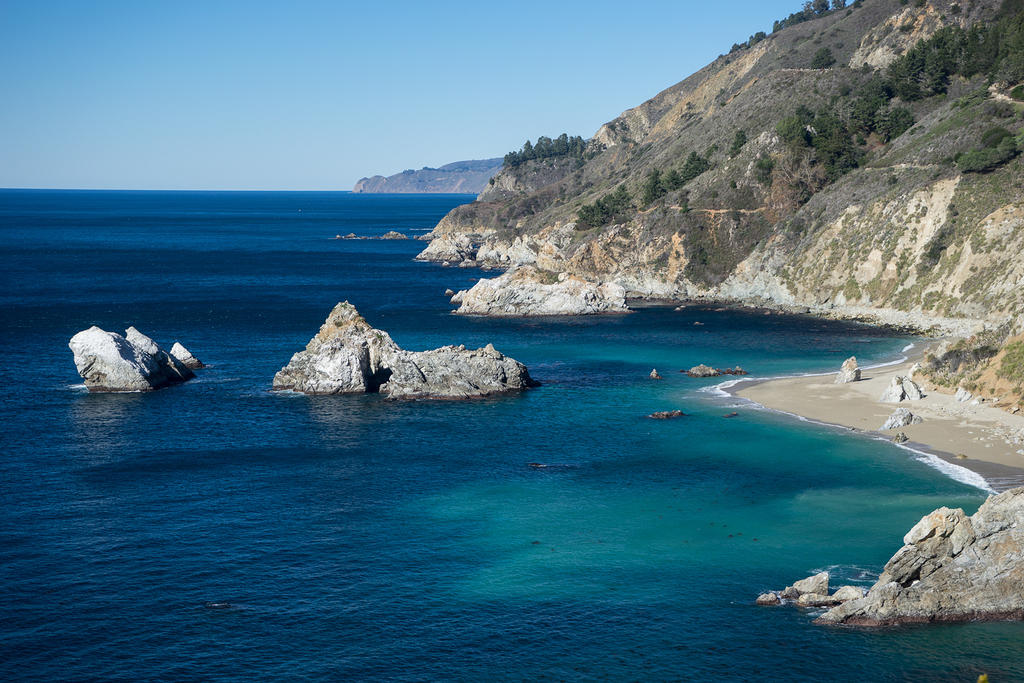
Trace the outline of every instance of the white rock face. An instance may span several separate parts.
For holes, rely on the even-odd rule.
[[[625,288],[615,283],[593,283],[563,272],[555,278],[531,266],[521,266],[493,279],[481,279],[471,289],[458,292],[452,297],[452,303],[460,304],[457,313],[496,316],[584,315],[604,313],[619,313],[628,311],[625,302]]]
[[[924,395],[920,388],[917,384],[907,377],[895,376],[892,380],[880,399],[881,402],[900,402],[904,400],[920,400]]]
[[[840,370],[835,379],[835,383],[840,384],[858,381],[861,379],[861,370],[858,366],[856,357],[849,357],[842,365]]]
[[[955,394],[955,400],[959,402],[966,402],[970,401],[974,397],[971,393],[962,387],[958,388]]]
[[[135,392],[150,391],[186,381],[194,376],[189,368],[161,348],[151,339],[131,326],[124,336],[94,326],[74,335],[68,344],[73,352],[76,367],[90,392]]]
[[[188,368],[193,370],[196,369],[201,369],[206,366],[194,356],[191,352],[178,342],[174,342],[170,351],[170,354]]]
[[[371,393],[379,392],[391,398],[470,398],[525,389],[535,384],[522,364],[504,356],[489,344],[482,349],[470,350],[463,346],[446,346],[431,351],[413,352],[401,349],[385,331],[373,329],[350,303],[344,301],[334,308],[316,336],[311,339],[305,350],[295,354],[287,366],[274,375],[273,386],[274,390],[292,390],[310,394]]]
[[[906,408],[898,408],[886,421],[881,428],[883,430],[895,429],[913,424],[918,424],[923,421],[921,417],[916,415]]]

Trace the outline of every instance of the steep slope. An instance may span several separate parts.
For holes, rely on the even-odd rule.
[[[421,259],[505,267],[529,263],[543,270],[622,284],[631,297],[730,300],[794,306],[838,316],[867,317],[925,328],[934,325],[965,335],[984,326],[1024,332],[1024,167],[1017,153],[1024,145],[1022,78],[1024,6],[1019,0],[929,1],[865,0],[829,12],[805,14],[769,36],[757,36],[683,81],[601,127],[587,143],[583,156],[546,157],[503,168],[474,203],[455,208],[435,229]]]
[[[378,175],[360,179],[354,187],[353,192],[360,193],[478,193],[485,188],[488,182],[502,167],[502,159],[497,158],[482,160],[471,160],[455,162],[436,168],[425,167],[419,170],[408,170],[386,177]]]

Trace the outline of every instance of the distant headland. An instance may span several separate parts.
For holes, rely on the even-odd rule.
[[[470,193],[477,194],[482,191],[492,177],[501,169],[503,161],[500,157],[491,159],[458,161],[437,168],[425,167],[419,170],[410,169],[387,177],[379,175],[361,178],[354,186],[353,191],[357,193]]]

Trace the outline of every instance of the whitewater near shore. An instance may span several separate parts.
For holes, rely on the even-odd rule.
[[[879,400],[892,378],[910,374],[913,365],[924,352],[915,348],[908,358],[898,363],[863,369],[861,381],[836,385],[834,373],[737,383],[728,390],[732,393],[770,409],[888,439],[903,431],[910,440],[902,445],[981,475],[989,487],[1000,490],[1024,484],[1024,415],[1013,415],[994,406],[971,401],[960,402],[952,395],[931,390],[920,400],[889,403]],[[886,420],[898,408],[907,408],[923,422],[889,430],[880,429]]]

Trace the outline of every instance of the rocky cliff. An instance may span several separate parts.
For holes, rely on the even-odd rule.
[[[487,187],[489,181],[502,167],[502,159],[471,160],[455,162],[436,168],[425,167],[418,170],[409,169],[387,177],[377,175],[360,179],[353,188],[353,192],[360,193],[462,193],[477,194]]]
[[[1018,0],[979,0],[975,2],[864,0],[835,10],[809,14],[767,36],[754,37],[685,80],[602,126],[591,138],[581,159],[548,158],[504,168],[475,202],[452,210],[435,228],[421,259],[507,268],[526,263],[544,271],[622,285],[630,297],[725,300],[792,307],[828,315],[938,328],[963,336],[985,329],[1000,329],[1003,337],[1024,330],[1024,165],[1018,153],[1024,146],[1024,67],[1020,61],[1022,5]],[[999,57],[981,59],[978,44]]]
[[[865,596],[845,602],[819,617],[818,623],[872,626],[919,622],[1006,619],[1024,619],[1024,488],[1016,488],[989,498],[973,516],[967,516],[962,509],[939,508],[923,518],[904,537],[903,546],[888,562],[878,580]]]

